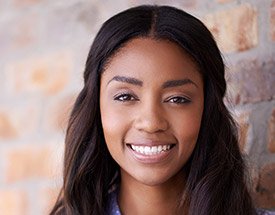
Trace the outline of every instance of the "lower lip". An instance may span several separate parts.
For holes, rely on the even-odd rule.
[[[163,162],[168,159],[172,155],[174,150],[175,150],[176,146],[172,147],[170,150],[161,152],[161,153],[149,155],[142,154],[133,150],[130,146],[127,146],[127,148],[134,159],[142,163],[149,164],[151,164]]]

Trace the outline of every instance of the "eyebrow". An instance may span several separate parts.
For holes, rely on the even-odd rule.
[[[186,79],[172,80],[170,80],[163,83],[162,86],[163,89],[169,88],[176,87],[188,84],[191,84],[198,88],[198,85],[188,78],[184,78]],[[142,87],[143,86],[143,82],[140,80],[132,77],[120,76],[114,76],[109,82],[108,80],[107,86],[111,81],[115,81],[113,80],[120,82],[131,84],[133,85]]]
[[[196,84],[191,80],[187,78],[186,79],[174,80],[170,80],[163,83],[162,87],[163,89],[168,88],[180,86],[188,84],[191,84],[198,88],[197,84]]]
[[[108,85],[111,81],[115,80],[115,81],[127,83],[138,86],[143,86],[143,82],[142,81],[135,78],[122,76],[115,76],[106,84]]]

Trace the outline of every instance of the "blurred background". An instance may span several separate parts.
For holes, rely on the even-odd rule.
[[[0,215],[26,215],[48,214],[50,208],[55,200],[62,181],[62,164],[64,144],[64,138],[68,117],[73,103],[82,86],[82,75],[89,48],[97,31],[105,20],[116,13],[129,7],[141,4],[165,4],[175,6],[185,10],[202,20],[213,33],[222,52],[227,66],[228,96],[226,102],[232,113],[240,125],[240,146],[247,159],[252,181],[252,187],[253,195],[258,207],[271,208],[275,209],[275,0],[166,0],[155,1],[133,0],[58,0],[54,1],[46,0],[0,0]]]

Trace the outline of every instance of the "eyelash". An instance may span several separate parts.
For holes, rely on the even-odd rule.
[[[121,102],[134,101],[138,101],[138,99],[134,96],[129,93],[122,93],[120,94],[119,94],[115,96],[114,95],[114,100]],[[126,100],[125,98],[126,96],[127,98]],[[123,98],[125,99],[120,99],[122,98],[125,97]]]
[[[132,95],[128,93],[122,93],[114,97],[114,100],[121,102],[126,102],[138,100],[139,99],[137,99]],[[177,101],[175,102],[171,102],[173,103],[181,105],[182,104],[186,104],[191,102],[191,100],[185,97],[179,96],[174,96],[176,97],[172,97],[169,99],[167,100],[176,99],[177,99]],[[128,97],[128,99],[122,100],[120,99],[123,97]],[[183,102],[178,102],[179,99],[180,100]],[[129,101],[129,97],[131,97],[130,99]]]
[[[180,104],[187,104],[191,102],[190,99],[188,99],[184,97],[178,96],[176,96],[169,99],[169,100],[177,98],[175,99],[183,101],[181,102],[173,102],[171,103]]]

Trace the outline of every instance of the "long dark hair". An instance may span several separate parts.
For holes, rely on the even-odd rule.
[[[116,15],[105,22],[99,31],[91,47],[86,63],[84,74],[84,86],[77,99],[71,114],[65,140],[64,181],[59,197],[51,213],[56,214],[80,215],[92,214],[96,215],[105,214],[108,200],[108,191],[115,183],[119,183],[119,167],[109,153],[104,139],[99,106],[100,80],[101,75],[106,65],[111,58],[125,43],[134,38],[141,37],[147,37],[160,40],[162,39],[171,41],[179,45],[191,56],[198,66],[204,79],[204,111],[198,140],[194,150],[184,169],[187,175],[186,187],[182,196],[182,203],[188,205],[190,215],[199,215],[256,214],[246,184],[246,178],[244,162],[238,146],[238,139],[236,126],[229,112],[224,104],[223,99],[226,91],[225,72],[224,64],[219,50],[211,34],[200,20],[181,10],[168,6],[157,6],[147,5],[131,8]]]

